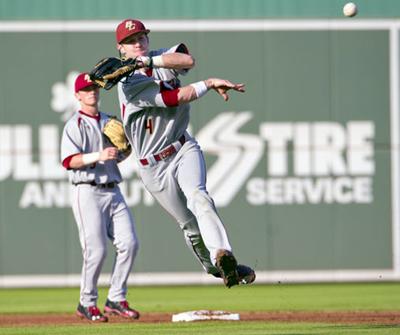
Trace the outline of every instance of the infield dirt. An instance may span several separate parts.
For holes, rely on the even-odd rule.
[[[297,312],[239,312],[241,321],[289,322],[325,323],[346,324],[385,324],[389,325],[400,324],[400,311],[358,312]],[[61,314],[6,314],[0,315],[0,327],[38,325],[61,325],[89,323],[89,321],[81,320],[72,313],[65,313]],[[116,316],[108,318],[110,323],[134,322],[153,323],[171,322],[172,317],[172,313],[143,313],[139,320],[131,321]]]

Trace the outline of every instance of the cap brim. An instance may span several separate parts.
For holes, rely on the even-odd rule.
[[[75,91],[78,92],[86,89],[90,87],[97,88],[99,88],[100,87],[98,83],[94,82],[92,84],[83,86],[78,88],[79,89]]]
[[[132,36],[143,33],[147,35],[150,31],[151,30],[146,29],[144,30],[138,31],[133,33],[129,35],[128,35],[119,41],[118,43],[121,44],[123,43],[123,41],[131,37]]]

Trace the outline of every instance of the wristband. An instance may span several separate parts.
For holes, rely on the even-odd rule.
[[[153,67],[153,62],[152,57],[146,56],[139,56],[137,59],[143,63],[144,67],[151,68]]]
[[[98,162],[100,159],[100,152],[91,152],[93,153],[82,154],[82,161],[84,164],[85,165],[89,165]]]
[[[194,83],[190,84],[194,89],[196,93],[197,98],[199,98],[206,94],[208,92],[208,88],[205,82],[206,81],[201,81]]]
[[[161,68],[159,67],[164,67],[165,65],[164,63],[161,55],[152,57],[151,58],[152,67],[156,67]]]

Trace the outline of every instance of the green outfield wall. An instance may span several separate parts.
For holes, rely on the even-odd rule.
[[[254,19],[275,18],[333,18],[342,16],[342,6],[349,1],[341,0],[215,0],[148,0],[144,1],[134,0],[69,0],[68,2],[60,0],[0,0],[0,19],[7,20],[41,20],[45,19],[58,20],[69,20],[74,19],[85,20],[112,19],[125,18],[130,16],[139,17],[143,19],[155,19],[160,20],[173,19],[221,19],[244,18]],[[358,0],[354,2],[358,5],[361,16],[370,18],[385,17],[394,18],[400,16],[400,3],[396,0]]]
[[[218,207],[239,261],[256,267],[261,282],[289,281],[360,280],[396,280],[400,278],[399,253],[399,43],[400,21],[393,19],[278,19],[183,21],[178,19],[163,21],[156,15],[148,23],[152,47],[164,47],[184,42],[196,59],[196,67],[182,80],[184,84],[216,76],[247,84],[246,94],[233,94],[227,103],[211,92],[192,104],[190,132],[196,136],[205,154],[208,167],[208,188]],[[81,250],[70,204],[69,187],[66,172],[60,165],[59,146],[64,122],[77,107],[73,95],[73,83],[77,72],[88,71],[100,58],[117,55],[113,30],[119,21],[100,15],[108,2],[99,1],[97,21],[81,21],[74,0],[63,18],[57,6],[27,13],[22,1],[0,2],[5,21],[0,21],[0,34],[2,78],[0,82],[0,269],[0,286],[77,285],[81,264]],[[119,164],[126,180],[121,187],[134,214],[141,246],[131,283],[208,282],[185,243],[176,223],[166,215],[145,190],[137,175],[133,158]],[[304,1],[305,7],[299,10],[294,1],[248,1],[256,6],[274,7],[276,16],[283,7],[287,15],[302,17],[317,1]],[[102,91],[101,110],[119,116],[116,91]],[[324,16],[325,5],[329,14],[338,1],[321,1],[317,15]],[[111,245],[104,273],[111,272],[113,250]],[[389,8],[398,9],[397,1],[381,1]],[[181,17],[189,17],[191,12],[182,4]],[[74,19],[65,23],[58,18]],[[32,3],[47,5],[45,0]],[[177,7],[181,2],[171,0]]]

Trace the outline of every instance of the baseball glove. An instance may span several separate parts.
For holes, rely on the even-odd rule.
[[[119,151],[125,155],[129,155],[131,151],[131,147],[125,135],[125,134],[122,122],[115,118],[110,118],[104,126],[103,131],[104,135],[112,145],[116,147]]]
[[[113,87],[122,79],[137,69],[136,59],[122,59],[114,57],[108,57],[103,59],[98,62],[90,73],[89,72],[90,79],[104,89],[109,90]]]

